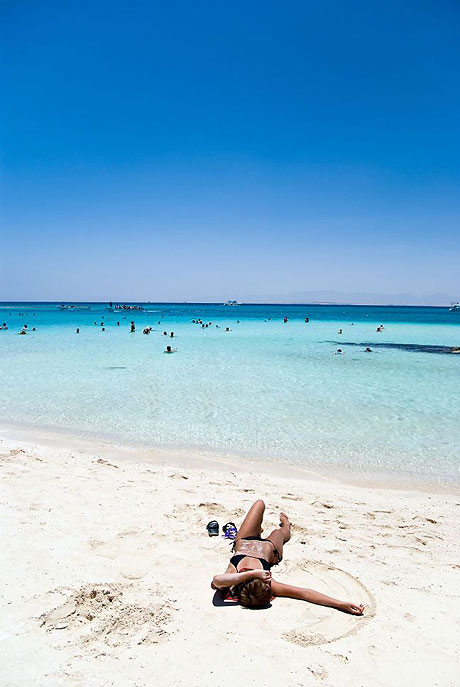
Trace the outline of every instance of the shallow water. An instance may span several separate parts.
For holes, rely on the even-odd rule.
[[[329,466],[367,473],[377,472],[406,473],[459,481],[460,426],[459,417],[460,355],[436,354],[436,348],[460,346],[460,313],[450,313],[449,309],[351,306],[239,306],[146,304],[144,312],[109,311],[106,304],[91,304],[91,311],[60,311],[57,304],[0,304],[0,322],[7,322],[9,331],[0,331],[0,368],[2,383],[0,414],[3,420],[56,427],[70,431],[99,433],[125,441],[194,449],[206,449],[269,459],[287,459],[311,467]],[[191,321],[198,318],[214,323],[205,330]],[[179,350],[173,355],[163,355],[168,343]],[[18,337],[18,332],[27,322],[29,335]],[[141,333],[144,326],[154,327],[149,337]],[[129,321],[135,320],[136,332],[129,334]],[[176,332],[173,339],[162,335],[163,330]],[[386,326],[381,334],[375,331],[378,324]],[[333,355],[339,346],[345,354]],[[368,344],[373,353],[363,352]],[[100,331],[103,320],[107,331]]]

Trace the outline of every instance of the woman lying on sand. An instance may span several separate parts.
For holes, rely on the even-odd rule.
[[[234,554],[224,574],[214,576],[212,584],[213,589],[225,590],[229,589],[242,605],[249,608],[262,608],[268,605],[273,597],[287,597],[334,608],[344,612],[356,615],[363,615],[364,605],[337,600],[313,590],[283,584],[272,579],[270,568],[282,561],[283,545],[290,540],[290,521],[284,513],[280,513],[280,527],[272,532],[266,539],[261,538],[263,516],[265,508],[265,501],[257,500],[250,508],[235,539],[233,550]]]

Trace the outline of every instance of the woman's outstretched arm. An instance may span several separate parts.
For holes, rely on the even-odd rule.
[[[364,605],[351,603],[338,600],[316,591],[310,589],[302,588],[284,584],[272,580],[271,585],[272,591],[275,596],[285,597],[303,600],[315,604],[334,608],[341,611],[355,615],[363,615]]]

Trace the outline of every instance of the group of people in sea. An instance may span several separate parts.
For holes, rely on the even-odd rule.
[[[31,331],[36,331],[36,327],[32,327],[29,331],[27,323],[26,325],[25,323],[22,328],[18,333],[20,335],[26,335]],[[1,328],[0,329],[8,330],[8,327],[6,323],[3,323]]]
[[[192,321],[193,324],[201,325],[202,330],[203,329],[207,328],[212,327],[213,323],[212,321],[210,322],[205,323],[200,319],[195,320],[194,318]],[[226,332],[231,332],[232,330],[227,326],[225,329]],[[221,328],[220,325],[216,324],[215,325],[216,328]],[[236,323],[239,324],[241,320],[236,320]]]
[[[200,325],[203,329],[211,327],[213,324],[213,321],[205,322],[201,318],[191,320],[193,324]],[[144,310],[141,306],[116,305],[113,309],[128,310]],[[143,328],[143,335],[149,335],[153,329],[152,325]],[[28,334],[28,326],[26,323],[18,334],[23,335]],[[164,352],[169,354],[178,351],[170,346],[167,346]],[[130,321],[130,332],[135,334],[135,321]],[[176,335],[172,332],[163,331],[163,335],[172,338]],[[102,331],[106,331],[105,322],[101,321],[99,325]],[[344,351],[339,347],[334,354],[339,355],[343,355]],[[7,323],[3,322],[0,330],[8,330]],[[384,328],[382,324],[377,327],[377,332],[381,332]],[[232,332],[231,327],[225,326],[225,332]],[[288,323],[288,317],[284,316],[283,323]],[[78,326],[75,331],[76,335],[80,333],[80,329]],[[309,317],[305,317],[304,322],[309,323]],[[337,334],[343,334],[343,329],[339,329]],[[372,352],[370,348],[366,347],[365,352]],[[220,328],[220,324],[215,324],[215,328]],[[265,322],[273,320],[270,316]],[[98,325],[97,321],[93,321],[94,326]],[[120,321],[117,321],[115,325],[120,326]],[[31,331],[37,331],[34,326]],[[237,319],[235,323],[241,323]],[[112,309],[112,302],[110,306]]]
[[[28,332],[28,325],[24,324],[22,328],[18,333],[18,334],[22,335],[26,335]],[[7,331],[9,328],[7,323],[5,322],[4,321],[0,327],[0,331],[2,330]],[[27,316],[30,314],[28,313],[17,313],[17,315],[21,317]],[[36,331],[36,327],[32,327],[30,331]],[[8,313],[9,316],[11,316],[11,313]],[[33,316],[35,316],[35,313],[33,313]]]
[[[344,353],[343,349],[339,348],[338,348],[335,353],[335,355],[343,355]],[[369,347],[366,347],[364,351],[364,352],[369,353],[373,352],[371,351],[373,350]]]
[[[212,327],[220,329],[228,333],[233,331],[229,326],[224,327],[211,321],[204,322],[202,318],[191,319],[192,324],[199,326],[203,329],[208,329]],[[17,333],[22,336],[36,331],[36,327],[30,327],[26,322]],[[441,352],[460,354],[460,347],[456,346],[446,346]],[[102,332],[106,331],[105,319],[110,320],[110,316],[106,315],[101,322],[94,321],[93,326],[99,326]],[[153,326],[149,325],[142,329],[144,335],[149,335],[153,330]],[[374,353],[373,348],[362,343],[364,353]],[[0,326],[0,331],[7,331],[9,328],[8,322],[2,322]],[[13,313],[20,317],[32,316],[36,317],[36,313]],[[130,332],[135,334],[136,328],[135,321],[130,320]],[[163,331],[163,336],[167,336],[171,338],[175,338],[175,332]],[[337,348],[333,353],[336,355],[344,355],[345,352],[343,348]],[[172,353],[178,350],[167,345],[164,353]],[[383,324],[379,324],[376,329],[376,333],[382,333],[385,328]],[[142,309],[137,306],[119,306],[119,309]],[[285,324],[289,323],[289,318],[285,315],[282,319]],[[340,328],[336,333],[340,335],[344,335],[344,329]],[[80,334],[82,328],[76,327],[75,333]],[[310,321],[310,317],[305,317],[304,321],[307,325]],[[266,323],[272,321],[272,316],[264,320]],[[116,320],[116,326],[120,327],[122,323]],[[236,324],[240,324],[240,320],[235,320]],[[156,323],[160,325],[162,321],[161,319]],[[161,318],[164,319],[165,315],[161,313]],[[123,320],[128,319],[124,315]],[[354,326],[353,321],[349,325]],[[381,347],[381,343],[375,345]],[[388,344],[388,346],[393,346],[393,344]],[[13,315],[10,311],[9,316]],[[355,346],[360,344],[351,344]]]

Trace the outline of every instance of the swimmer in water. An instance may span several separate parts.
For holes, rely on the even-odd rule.
[[[78,334],[80,333],[80,329],[78,327],[76,330],[77,335]]]
[[[343,353],[342,349],[339,348],[335,353],[335,355],[343,355]]]
[[[164,352],[164,353],[171,354],[177,351],[177,349],[173,349],[169,344]]]
[[[370,347],[366,347],[365,352],[372,352],[371,348]]]

